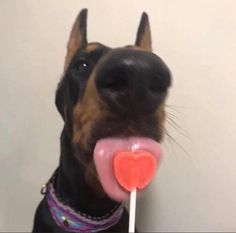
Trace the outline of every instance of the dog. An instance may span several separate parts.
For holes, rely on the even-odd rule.
[[[56,93],[56,106],[64,121],[64,127],[62,131],[60,140],[61,150],[59,166],[42,190],[44,197],[37,208],[34,219],[33,232],[128,232],[128,213],[120,201],[108,194],[100,181],[94,162],[94,149],[98,141],[107,138],[121,138],[125,140],[131,137],[141,137],[159,142],[163,139],[165,116],[165,103],[171,82],[171,72],[163,60],[152,52],[150,27],[148,15],[143,12],[138,29],[135,44],[113,49],[97,42],[87,43],[87,9],[82,9],[79,14],[72,28],[67,48],[63,76],[58,85]]]

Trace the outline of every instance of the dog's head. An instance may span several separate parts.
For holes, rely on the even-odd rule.
[[[100,139],[110,137],[124,137],[135,136],[151,138],[159,142],[163,134],[165,114],[164,104],[171,81],[170,71],[160,57],[152,53],[150,25],[147,14],[143,13],[138,30],[135,45],[131,45],[113,49],[102,44],[98,43],[88,43],[86,36],[87,10],[85,9],[80,12],[73,26],[68,44],[64,70],[64,75],[59,84],[56,95],[56,105],[64,120],[65,124],[65,129],[70,139],[74,154],[84,166],[88,182],[94,186],[96,178],[96,174],[93,163],[93,152],[96,142]]]

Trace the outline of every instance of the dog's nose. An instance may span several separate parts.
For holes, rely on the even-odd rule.
[[[165,64],[159,57],[152,53],[147,51],[127,49],[116,49],[109,53],[98,65],[96,78],[95,80],[97,89],[100,97],[110,107],[115,110],[121,110],[132,113],[149,113],[155,111],[166,95],[167,89],[170,85],[170,73],[168,68]]]

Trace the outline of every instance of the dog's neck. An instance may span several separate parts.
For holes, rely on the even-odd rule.
[[[57,176],[55,182],[55,187],[56,193],[60,199],[70,206],[79,211],[91,216],[95,217],[102,216],[108,213],[117,203],[108,198],[106,195],[100,196],[91,188],[87,185],[84,176],[83,169],[79,162],[78,162],[73,154],[69,138],[67,134],[65,128],[61,135],[61,152],[60,163]]]

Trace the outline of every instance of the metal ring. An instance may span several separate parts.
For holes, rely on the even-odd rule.
[[[47,185],[44,184],[41,189],[40,193],[43,195],[45,195],[47,191]]]
[[[69,225],[69,224],[68,220],[65,216],[61,216],[61,218],[63,222],[63,223],[67,228]]]

